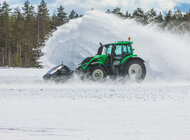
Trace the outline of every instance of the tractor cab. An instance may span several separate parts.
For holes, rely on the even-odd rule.
[[[111,44],[107,44],[102,46],[102,45],[99,47],[97,55],[107,55],[109,60],[109,65],[117,65],[121,64],[122,60],[128,56],[133,55],[132,42],[126,42],[128,41],[122,42],[124,41],[120,42],[122,41],[115,43]]]

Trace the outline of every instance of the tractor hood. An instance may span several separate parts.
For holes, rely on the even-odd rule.
[[[99,59],[104,58],[102,59],[109,57],[106,55],[96,55],[92,58],[97,59]]]
[[[101,64],[105,65],[107,60],[108,60],[108,56],[106,55],[96,55],[93,57],[88,57],[84,59],[82,65],[82,69],[86,69],[90,64],[95,64],[93,63]]]
[[[108,56],[106,55],[96,55],[89,61],[90,63],[95,62],[99,62],[97,63],[105,64],[105,63],[108,58]]]

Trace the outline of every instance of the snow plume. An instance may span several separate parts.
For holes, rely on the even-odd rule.
[[[143,26],[139,24],[132,20],[125,20],[110,14],[105,13],[100,11],[87,11],[83,17],[78,19],[72,20],[68,23],[58,28],[58,30],[54,32],[52,36],[46,43],[46,45],[43,49],[44,56],[40,60],[44,66],[53,66],[62,63],[62,62],[67,65],[72,69],[76,68],[77,66],[85,57],[92,56],[95,54],[99,46],[99,42],[102,42],[104,44],[118,41],[125,40],[130,36],[133,42],[133,46],[135,49],[135,53],[137,54],[146,61],[147,73],[147,79],[151,79],[153,80],[157,79],[174,80],[190,80],[190,41],[188,35],[181,35],[179,36],[166,31],[161,31],[156,27],[152,25]]]

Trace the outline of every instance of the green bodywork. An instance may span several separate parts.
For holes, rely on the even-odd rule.
[[[106,63],[108,60],[108,56],[106,55],[95,55],[90,61],[84,64],[81,68],[84,70],[91,64],[92,64],[95,59],[97,61],[95,62],[94,63],[102,65],[100,64],[105,65],[106,65]]]
[[[81,66],[81,69],[86,70],[89,66],[90,65],[98,64],[99,65],[107,65],[108,63],[108,55],[106,54],[102,54],[104,55],[96,55],[89,61]],[[138,55],[133,54],[132,42],[128,41],[122,41],[118,42],[110,44],[103,45],[103,47],[107,46],[108,45],[126,45],[130,44],[131,52],[131,54],[125,57],[121,60],[120,64],[122,64],[128,59],[132,57],[136,57]]]
[[[133,42],[127,41],[120,41],[112,44],[117,45],[122,45],[131,44],[129,45],[133,44]]]

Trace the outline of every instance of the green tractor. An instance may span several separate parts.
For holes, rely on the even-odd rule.
[[[74,73],[80,74],[83,79],[86,78],[90,79],[94,81],[102,81],[108,76],[114,79],[117,77],[123,77],[139,82],[143,80],[145,78],[146,74],[146,68],[144,64],[144,60],[140,58],[133,52],[132,43],[129,37],[129,41],[121,41],[114,43],[107,44],[103,45],[100,42],[100,46],[96,55],[92,57],[88,57],[84,59],[80,65],[75,71],[71,71],[68,67],[62,64],[63,65],[56,66],[60,68],[59,69],[54,71],[53,78],[52,78],[51,74],[47,75],[48,74],[44,75],[44,79],[55,79],[64,80],[68,78],[66,77],[72,77],[70,76]]]

